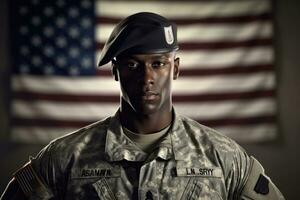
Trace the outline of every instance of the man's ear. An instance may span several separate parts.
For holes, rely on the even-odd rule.
[[[179,68],[180,60],[178,56],[174,61],[174,67],[173,74],[174,72],[173,76],[173,80],[176,80],[178,78],[179,74]]]
[[[111,69],[113,77],[114,77],[115,81],[119,81],[118,76],[117,68],[117,64],[115,60],[112,60],[112,69]]]

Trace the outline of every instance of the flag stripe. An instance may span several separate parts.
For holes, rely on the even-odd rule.
[[[26,101],[16,101],[13,108],[16,117],[49,119],[58,119],[62,120],[66,119],[77,120],[84,119],[95,120],[100,119],[113,114],[117,110],[119,103],[97,103],[99,102],[91,103],[85,103],[71,102],[66,105],[64,102],[58,102],[54,103],[47,101],[32,102],[29,107]],[[183,113],[195,119],[208,119],[227,118],[230,112],[230,117],[245,117],[272,114],[275,110],[274,101],[269,98],[258,99],[249,101],[245,100],[234,100],[223,102],[207,102],[203,103],[193,102],[187,103],[175,102],[174,104],[176,109],[179,113]],[[62,112],[57,112],[56,109],[58,109]]]
[[[258,47],[238,48],[222,50],[204,50],[182,51],[178,51],[177,55],[181,60],[180,65],[182,69],[191,68],[195,68],[205,66],[205,68],[224,68],[238,65],[242,66],[246,65],[265,64],[269,64],[273,63],[274,57],[272,48],[263,46],[264,47]],[[107,64],[100,68],[105,68],[105,67],[109,68],[111,64]],[[100,56],[100,51],[98,51],[98,52]]]
[[[233,41],[227,42],[213,42],[215,43],[207,42],[201,42],[203,43],[197,42],[199,43],[193,42],[189,42],[179,44],[180,49],[183,50],[211,50],[218,49],[218,50],[231,48],[248,47],[268,46],[272,44],[272,39],[254,39],[245,41],[241,41],[231,42]],[[101,49],[104,47],[104,43],[96,43],[96,47],[97,49]]]
[[[192,25],[178,26],[178,39],[179,43],[192,42],[208,42],[208,41],[213,43],[223,41],[239,41],[263,38],[271,38],[273,34],[272,26],[270,20],[265,22],[254,22],[249,24],[219,25]],[[116,24],[111,24],[105,25],[99,24],[96,32],[96,41],[100,44],[105,43],[113,29]]]
[[[26,126],[53,127],[61,127],[78,128],[89,125],[90,124],[96,121],[95,120],[60,120],[56,119],[54,120],[48,119],[32,118],[34,119],[22,118],[13,118],[14,124],[17,126],[23,126],[28,127]],[[194,119],[198,122],[207,126],[216,127],[221,126],[242,125],[261,124],[270,123],[274,123],[276,119],[277,118],[273,115],[267,115],[263,116],[248,117],[240,118],[236,118],[214,119]]]
[[[271,140],[276,137],[277,130],[277,126],[273,123],[263,123],[261,124],[253,125],[234,126],[230,126],[216,127],[217,131],[221,133],[225,133],[229,137],[234,138],[240,142],[258,142],[267,141]],[[260,134],[263,133],[265,134]]]
[[[13,80],[13,87],[15,91],[28,91],[51,94],[83,94],[119,94],[119,83],[110,78],[103,77],[101,78],[96,77],[92,78],[88,78],[66,79],[59,77],[44,78],[32,76],[28,76],[24,77],[18,77]],[[180,78],[173,82],[173,94],[179,94],[181,95],[186,94],[205,93],[208,91],[211,93],[229,91],[233,92],[250,91],[256,90],[257,86],[259,85],[261,89],[270,89],[274,87],[275,81],[274,73],[264,72],[261,73],[249,74],[244,76],[240,75],[214,76],[210,77],[196,78],[191,77],[187,78]],[[60,87],[53,87],[54,84]]]
[[[66,133],[70,133],[78,129],[79,128],[73,127],[53,127],[33,126],[13,126],[12,131],[11,138],[15,141],[23,142],[32,143],[38,139],[38,142],[42,143],[46,143],[54,139],[62,136],[66,134]]]
[[[175,17],[169,19],[179,25],[194,24],[220,24],[224,23],[229,24],[227,23],[233,24],[237,24],[254,22],[261,21],[266,21],[270,20],[272,16],[270,12],[267,12],[258,14],[254,15],[252,14],[241,16],[237,16],[217,17],[209,17],[198,19],[193,18],[187,19],[177,18]],[[97,17],[96,22],[96,23],[100,24],[114,24],[118,23],[123,19],[121,18],[116,17],[112,16],[110,17],[100,16],[102,17]]]
[[[233,126],[227,125],[229,126],[220,126],[215,128],[221,133],[227,133],[227,136],[234,138],[241,142],[250,142],[267,141],[276,137],[276,129],[277,129],[275,125],[271,123],[260,123],[262,124],[251,125]],[[31,143],[39,138],[40,142],[45,143],[56,138],[64,135],[67,133],[71,133],[79,128],[74,127],[70,128],[64,127],[52,127],[30,126],[19,126],[13,128],[12,138],[16,141],[26,142]],[[44,134],[40,134],[42,131]]]
[[[144,11],[149,12],[155,12],[160,14],[170,19],[179,17],[183,19],[188,18],[205,18],[213,16],[218,17],[251,15],[255,15],[266,12],[271,10],[270,1],[266,0],[255,1],[250,1],[188,1],[172,3],[168,1],[155,1],[155,3],[148,1],[126,1],[126,3],[121,1],[97,1],[96,6],[96,15],[100,16],[124,18],[131,14],[138,12]]]
[[[204,76],[223,75],[244,74],[255,73],[262,72],[266,72],[274,70],[273,65],[269,64],[255,64],[257,65],[247,66],[233,66],[224,68],[208,67],[202,66],[190,68],[185,69],[184,66],[182,70],[180,68],[180,76],[195,76],[199,77]],[[107,67],[105,67],[97,71],[97,75],[101,76],[105,76],[112,77],[112,74],[111,69],[107,69]]]
[[[97,103],[95,102],[101,103],[105,103],[112,102],[116,103],[120,101],[120,95],[96,95],[90,94],[92,95],[64,94],[50,94],[35,92],[29,92],[21,91],[14,93],[14,98],[20,100],[33,102],[34,101],[39,101],[62,102],[76,102]],[[219,101],[234,100],[253,99],[271,97],[275,97],[275,91],[271,89],[267,90],[261,90],[242,92],[213,93],[205,94],[181,95],[177,94],[173,95],[174,102],[206,102]]]

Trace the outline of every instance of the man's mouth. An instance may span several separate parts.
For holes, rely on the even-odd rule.
[[[148,92],[143,92],[142,95],[142,99],[145,100],[154,100],[158,98],[158,93],[151,91],[146,91]]]

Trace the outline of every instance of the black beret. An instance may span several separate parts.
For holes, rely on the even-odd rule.
[[[173,51],[178,49],[177,38],[177,28],[175,24],[171,22],[167,19],[157,14],[148,12],[140,12],[142,13],[137,13],[130,16],[121,21],[114,29],[105,44],[103,48],[100,56],[100,60],[98,66],[101,66],[109,62],[114,58],[122,53],[126,52],[139,54],[154,53],[165,53]]]

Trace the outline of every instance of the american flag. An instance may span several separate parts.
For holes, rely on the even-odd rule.
[[[131,14],[143,11],[155,12],[164,16],[178,24],[178,38],[180,49],[177,56],[181,59],[180,78],[173,83],[173,96],[175,108],[178,113],[188,116],[227,135],[240,142],[255,142],[271,140],[277,137],[276,110],[276,80],[274,69],[272,6],[270,0],[166,1],[122,1],[86,0],[78,1],[56,0],[51,1],[33,0],[13,0],[11,4],[12,52],[13,63],[12,88],[13,92],[11,137],[15,140],[26,142],[45,142],[101,119],[114,114],[118,108],[119,100],[119,83],[114,81],[111,76],[109,64],[100,69],[96,68],[101,49],[116,23]]]

